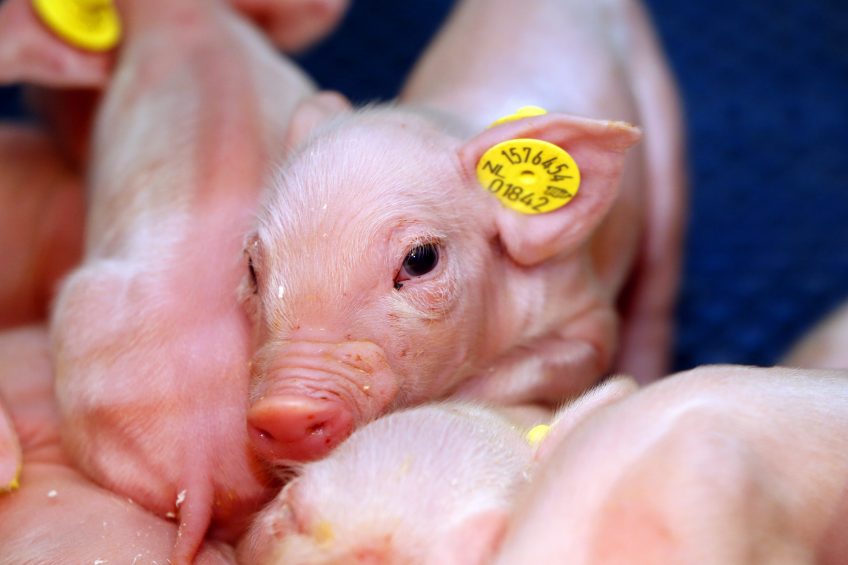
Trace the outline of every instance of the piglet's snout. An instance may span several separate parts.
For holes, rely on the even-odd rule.
[[[346,342],[341,344],[302,341],[287,343],[272,353],[273,358],[264,364],[270,368],[255,378],[251,397],[255,399],[248,411],[248,421],[251,440],[257,453],[270,463],[302,462],[320,459],[347,437],[357,427],[385,412],[397,393],[397,384],[381,348],[370,342]]]

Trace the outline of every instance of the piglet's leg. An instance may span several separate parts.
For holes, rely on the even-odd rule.
[[[60,448],[59,431],[61,427],[53,395],[53,372],[46,329],[40,326],[19,328],[0,333],[0,398],[5,399],[10,416],[20,434],[20,442],[26,463],[22,472],[20,488],[10,496],[0,496],[0,544],[3,563],[104,563],[140,564],[166,563],[178,533],[176,525],[156,517],[131,500],[96,486],[70,467]],[[194,562],[198,565],[234,565],[232,551],[223,543],[211,541],[202,546]]]

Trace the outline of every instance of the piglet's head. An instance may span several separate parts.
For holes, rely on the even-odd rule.
[[[532,466],[533,450],[515,425],[492,411],[469,405],[442,403],[397,412],[362,426],[325,459],[300,466],[296,476],[255,520],[238,548],[239,562],[261,565],[288,563],[304,565],[380,564],[439,565],[487,563],[507,525],[509,507],[526,485],[526,473]]]
[[[529,324],[520,273],[581,249],[614,200],[625,149],[637,140],[639,132],[626,125],[547,115],[498,126],[465,143],[422,116],[389,108],[337,113],[345,104],[337,97],[325,94],[298,110],[289,138],[300,143],[267,192],[255,232],[246,239],[244,301],[255,322],[256,346],[248,420],[257,451],[272,463],[313,460],[324,455],[360,425],[398,407],[446,396],[467,378],[515,345]],[[506,209],[480,187],[473,172],[481,154],[497,142],[518,137],[533,137],[564,145],[581,166],[584,187],[571,204],[555,212],[529,218]]]

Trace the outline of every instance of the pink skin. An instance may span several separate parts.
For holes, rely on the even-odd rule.
[[[115,55],[87,53],[71,47],[56,36],[39,21],[31,6],[31,0],[7,0],[0,5],[0,84],[22,82],[40,85],[28,88],[26,100],[47,128],[43,131],[31,127],[0,125],[0,213],[5,213],[0,234],[0,255],[4,257],[4,270],[0,285],[0,327],[44,319],[53,284],[79,259],[82,236],[83,181],[81,171],[86,170],[92,117],[96,109],[100,90],[106,87]],[[234,0],[234,5],[259,23],[265,24],[264,31],[280,45],[300,51],[336,27],[347,6],[346,0]]]
[[[80,259],[82,243],[82,205],[79,181],[73,169],[61,158],[57,149],[42,132],[32,127],[4,125],[0,127],[0,252],[4,264],[0,272],[0,328],[46,319],[47,303],[53,298],[58,280]],[[10,421],[0,404],[0,492],[6,490],[15,480],[21,466],[20,448]]]
[[[5,0],[0,7],[0,83],[24,82],[54,87],[101,88],[107,84],[115,53],[106,54],[81,51],[65,43],[43,25],[33,11],[30,0]],[[279,47],[289,51],[302,50],[327,35],[340,21],[347,8],[348,0],[231,0],[230,4],[255,21]]]
[[[678,287],[686,194],[682,116],[676,87],[648,16],[639,0],[612,0],[598,3],[585,0],[545,0],[527,5],[506,0],[464,0],[411,75],[401,96],[402,101],[448,113],[449,119],[460,119],[468,133],[479,131],[497,117],[509,114],[524,104],[536,104],[548,110],[606,120],[624,120],[643,128],[644,142],[631,151],[623,172],[619,195],[613,207],[589,243],[596,272],[611,295],[618,298],[620,320],[614,367],[615,371],[633,375],[643,384],[667,374],[672,332],[671,318]]]
[[[679,254],[682,195],[678,116],[674,89],[640,7],[630,2],[614,3],[615,9],[582,6],[585,2],[492,3],[472,0],[462,3],[413,74],[397,106],[352,113],[341,96],[302,106],[294,116],[289,138],[305,144],[290,159],[268,191],[255,234],[248,238],[246,249],[250,271],[242,288],[246,305],[255,322],[255,344],[249,420],[257,452],[276,464],[319,458],[361,424],[391,410],[448,395],[507,404],[532,402],[555,403],[589,388],[612,367],[616,354],[642,378],[658,378],[666,350]],[[483,152],[500,141],[522,137],[542,138],[568,150],[580,166],[583,183],[576,199],[556,212],[526,217],[503,207],[477,184],[474,169]],[[439,248],[439,262],[420,277],[403,266],[405,257],[422,243]],[[553,112],[472,134],[523,104],[539,104]],[[589,120],[560,112],[641,122],[653,139],[644,150],[625,151],[639,139],[639,132],[627,123]],[[617,308],[629,284],[627,318],[622,324]],[[656,356],[630,355],[632,337]],[[509,70],[524,79],[504,83]]]
[[[664,379],[621,401],[595,413],[552,449],[527,495],[516,508],[494,564],[567,562],[576,564],[663,563],[745,564],[750,563],[845,563],[848,558],[845,525],[848,515],[848,372],[716,366],[701,368]]]
[[[139,502],[161,517],[175,515],[180,527],[172,562],[185,563],[193,557],[211,523],[213,537],[235,539],[251,513],[271,495],[269,477],[250,451],[244,423],[248,390],[249,329],[234,292],[241,275],[240,256],[243,233],[247,230],[269,162],[282,158],[282,133],[297,101],[313,92],[308,80],[224,5],[211,1],[154,1],[118,2],[126,30],[114,77],[99,108],[93,140],[83,265],[68,278],[58,298],[51,324],[64,445],[72,462],[100,485]]]
[[[0,251],[6,268],[0,281],[0,327],[44,319],[55,281],[78,261],[83,233],[83,172],[87,167],[92,120],[97,107],[100,91],[106,87],[114,61],[114,53],[87,53],[66,44],[41,23],[31,6],[31,0],[6,0],[0,7],[0,84],[29,82],[25,100],[46,127],[43,132],[31,127],[0,125],[0,213],[6,213],[0,238]],[[232,4],[262,26],[266,34],[279,45],[291,50],[301,50],[323,37],[336,26],[347,8],[347,0],[233,0]]]
[[[288,53],[301,51],[323,38],[338,25],[349,4],[349,0],[230,0],[231,4],[261,27],[272,41],[279,47]]]
[[[113,87],[111,108],[102,112],[100,136],[121,147],[94,148],[95,200],[91,206],[88,263],[66,293],[55,326],[63,381],[64,407],[74,412],[67,436],[82,467],[111,488],[138,496],[160,513],[171,513],[190,472],[171,461],[185,461],[182,445],[188,441],[209,460],[209,468],[197,473],[196,501],[183,507],[182,517],[194,516],[180,540],[183,558],[202,535],[216,501],[215,524],[237,532],[244,517],[265,495],[265,478],[244,445],[242,427],[244,407],[232,401],[247,394],[232,375],[244,374],[244,323],[221,296],[231,296],[233,275],[222,278],[211,262],[237,249],[243,222],[254,199],[263,159],[277,158],[285,122],[294,102],[309,90],[303,77],[273,60],[276,55],[246,30],[222,30],[224,22],[197,24],[188,13],[184,27],[159,36],[170,43],[157,49],[136,46],[132,20],[124,49],[119,69],[141,75]],[[19,323],[43,315],[55,281],[80,258],[82,243],[83,197],[81,171],[88,168],[91,122],[115,62],[115,54],[91,54],[70,47],[43,26],[26,0],[8,0],[0,6],[0,83],[24,81],[42,86],[28,91],[28,101],[48,126],[51,139],[38,132],[9,127],[0,132],[0,198],[9,202],[1,210],[10,214],[0,238],[6,268],[0,286],[1,323]],[[347,4],[342,0],[259,0],[241,3],[281,43],[295,50],[333,28]],[[177,217],[187,209],[168,205],[179,193],[186,202],[193,197],[183,186],[138,190],[139,174],[161,154],[188,162],[160,169],[159,177],[205,171],[204,159],[227,166],[208,144],[193,152],[192,144],[216,139],[216,130],[236,167],[206,174],[204,188],[238,187],[232,212],[226,212],[225,194],[201,195],[188,211],[214,224],[215,213],[233,216],[211,228]],[[180,288],[197,288],[186,280],[170,289],[168,276],[149,277],[153,256],[164,251],[172,253],[169,270],[191,269],[221,282],[201,285],[212,308],[205,311],[211,331],[184,304]],[[153,358],[185,358],[183,346],[196,352],[215,351],[160,371],[160,381],[202,382],[227,378],[217,394],[199,395],[180,414],[179,401],[190,391],[175,386],[150,386],[151,397],[138,381],[148,382],[141,370]],[[181,62],[190,68],[222,51],[219,45],[205,45],[202,37],[182,36],[193,29],[225,42],[235,34],[242,51],[229,55],[216,76],[213,69],[181,86],[173,84]],[[12,486],[21,465],[20,445],[0,402],[0,491]],[[176,91],[181,93],[184,105],[208,109],[204,112],[165,107],[155,120],[177,127],[122,142],[143,121]],[[232,97],[236,116],[215,128],[217,106],[191,102],[213,92],[233,94],[229,82],[246,78],[253,84]],[[128,355],[102,363],[95,373],[75,376],[92,358],[124,349],[144,336],[146,345]],[[206,401],[221,408],[218,427],[188,417],[191,409]],[[125,166],[119,181],[107,168],[109,159],[127,158],[148,141],[139,163]],[[103,305],[94,294],[134,286],[137,295]],[[201,267],[177,260],[226,239]],[[154,435],[138,437],[139,429],[170,437],[174,428],[206,432],[167,443]],[[170,208],[159,217],[172,228],[153,235],[148,226],[161,224],[145,217],[150,209],[163,205]],[[216,442],[240,455],[220,464],[210,455]],[[64,326],[92,328],[86,340],[66,339]],[[165,149],[173,133],[186,133],[181,151]],[[149,95],[147,107],[132,99],[120,102],[129,90]],[[111,406],[110,393],[124,400],[123,407],[100,410],[99,405]],[[131,118],[113,119],[125,109],[120,105],[138,110]],[[102,188],[117,181],[130,186],[110,193]],[[114,383],[112,392],[97,385],[98,378]],[[219,467],[224,476],[215,483],[209,475]],[[104,252],[107,239],[125,241]],[[126,453],[127,444],[144,444],[135,453]],[[159,408],[172,415],[156,420],[154,414]],[[129,240],[143,244],[131,252],[126,249]],[[195,322],[170,323],[183,314]],[[142,327],[166,326],[158,335]],[[246,129],[234,136],[225,129],[241,127]],[[183,329],[191,334],[181,342],[176,337]],[[154,197],[139,202],[132,192]],[[153,293],[155,306],[141,305]],[[85,391],[90,388],[101,392],[95,399]],[[149,474],[138,472],[150,461]],[[174,57],[184,47],[189,56]],[[113,433],[103,433],[111,420]],[[162,242],[170,232],[175,240]]]
[[[513,502],[525,490],[539,460],[546,459],[549,445],[557,445],[592,413],[632,393],[637,387],[631,379],[611,379],[559,411],[553,420],[552,429],[542,443],[532,447],[524,438],[527,429],[552,418],[549,411],[535,407],[495,409],[453,402],[427,405],[390,414],[360,428],[324,460],[306,464],[294,471],[297,475],[255,520],[249,533],[240,542],[238,554],[242,562],[260,565],[280,563],[311,565],[338,563],[471,564],[488,562],[495,550],[506,525]]]
[[[154,516],[126,497],[109,492],[97,486],[76,471],[62,452],[60,442],[61,423],[53,394],[53,380],[47,335],[43,327],[18,328],[0,335],[0,397],[10,408],[10,415],[20,435],[25,461],[21,488],[8,496],[0,497],[0,544],[4,563],[97,563],[166,563],[178,534],[176,524]],[[220,542],[208,541],[201,546],[194,563],[208,565],[235,564],[232,549]]]
[[[40,130],[31,126],[0,125],[0,241],[0,254],[3,258],[3,268],[0,272],[0,328],[46,319],[47,305],[54,295],[57,282],[80,259],[82,243],[82,196],[79,177],[75,170],[61,155],[54,143]]]
[[[848,369],[848,302],[830,314],[792,347],[789,353],[780,364],[796,367],[828,369]]]
[[[534,452],[517,427],[494,411],[469,405],[447,403],[416,408],[387,415],[360,429],[326,459],[304,465],[297,478],[287,484],[278,497],[259,515],[238,549],[239,562],[261,565],[288,563],[303,565],[323,565],[349,563],[464,564],[476,563],[493,547],[504,526],[513,497],[527,484],[524,472],[530,467]]]
[[[87,160],[91,123],[100,90],[106,87],[115,61],[115,52],[97,53],[83,51],[66,43],[43,24],[32,8],[32,0],[5,0],[0,6],[0,84],[21,82],[40,86],[28,89],[28,101],[38,116],[50,126],[50,131],[65,152],[78,164],[84,167]],[[336,27],[347,9],[348,0],[231,0],[230,4],[254,21],[276,45],[287,51],[300,51],[320,40]]]

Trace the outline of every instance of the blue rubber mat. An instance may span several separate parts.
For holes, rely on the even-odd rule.
[[[648,0],[680,82],[687,109],[692,195],[683,289],[678,310],[677,369],[717,362],[772,364],[798,335],[843,299],[848,299],[848,3],[843,0],[771,0],[694,2]],[[299,60],[322,87],[337,89],[359,102],[393,97],[414,60],[449,9],[447,0],[414,3],[383,0],[356,0],[338,33]],[[0,90],[0,115],[16,115],[16,91]]]

